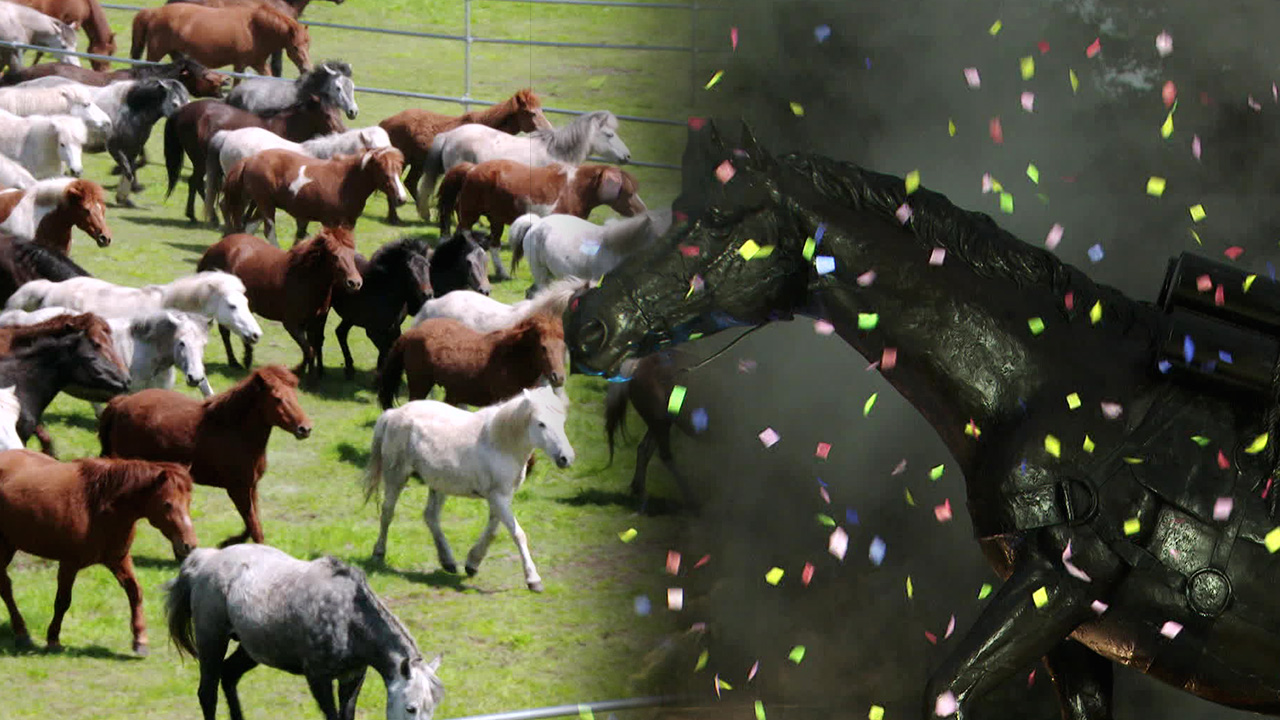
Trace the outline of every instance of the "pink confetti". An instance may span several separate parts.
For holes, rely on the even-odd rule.
[[[1262,499],[1266,499],[1270,491],[1274,478],[1268,478],[1261,495]]]
[[[818,320],[814,322],[814,329],[815,333],[825,336],[831,335],[834,331],[834,327],[831,323],[824,320]]]
[[[1215,502],[1213,512],[1213,519],[1217,521],[1226,521],[1231,515],[1233,508],[1234,500],[1229,497],[1220,497]]]
[[[989,133],[992,140],[995,144],[1003,144],[1003,133],[1000,118],[996,117],[990,120],[989,125]]]
[[[1056,249],[1060,242],[1064,233],[1064,229],[1062,225],[1055,223],[1051,228],[1046,236],[1045,243],[1046,248],[1052,251]]]
[[[1230,468],[1230,462],[1220,448],[1217,454],[1217,463],[1219,468],[1224,470]]]
[[[900,223],[905,224],[909,221],[912,215],[911,207],[906,203],[901,204],[894,213]]]
[[[829,537],[828,550],[831,555],[842,561],[845,557],[847,553],[849,539],[846,531],[840,527],[836,527]]]
[[[698,622],[690,625],[690,630],[692,631],[701,633],[706,631],[706,622]]]
[[[944,248],[934,248],[931,253],[928,263],[932,266],[941,266],[943,263],[945,258],[946,252]]]
[[[941,523],[947,522],[951,520],[953,516],[950,504],[949,499],[945,499],[943,504],[935,506],[934,510],[936,519]]]
[[[907,461],[908,460],[904,459],[899,462],[895,468],[891,473],[892,476],[897,476],[903,473],[907,466]]]
[[[1021,107],[1027,112],[1033,112],[1035,97],[1035,92],[1025,91],[1021,93],[1020,98]]]
[[[878,369],[880,365],[880,361],[878,360],[871,363],[864,369],[868,372]]]
[[[1157,37],[1155,42],[1158,55],[1161,57],[1166,57],[1172,53],[1173,49],[1173,41],[1171,35],[1166,31],[1162,31]]]
[[[1167,638],[1174,639],[1182,631],[1183,627],[1181,624],[1174,621],[1166,621],[1162,627],[1160,633]]]
[[[721,698],[721,682],[717,673],[714,677],[713,686],[715,690],[718,699]]]
[[[778,433],[771,428],[767,428],[758,435],[758,436],[763,445],[767,448],[771,447],[781,439]]]
[[[881,371],[887,371],[893,369],[896,365],[896,348],[889,347],[884,349],[882,353],[881,364]]]
[[[1072,310],[1074,307],[1074,294],[1072,291],[1068,291],[1064,296],[1064,307],[1068,310]]]
[[[1036,670],[1033,670],[1029,673],[1027,683],[1029,688],[1034,684],[1036,674]]]
[[[1273,98],[1273,102],[1280,103],[1280,89],[1277,88],[1277,84],[1273,81],[1272,86]]]
[[[1101,42],[1099,37],[1088,46],[1086,50],[1086,55],[1089,59],[1094,57],[1101,51]]]
[[[1041,54],[1046,54],[1050,51],[1050,46],[1049,41],[1041,40],[1037,42],[1037,46]]]
[[[738,29],[736,26],[730,28],[730,36],[732,49],[736,51],[738,43]]]
[[[1118,403],[1104,401],[1100,403],[1100,407],[1103,414],[1108,420],[1114,420],[1120,417],[1123,411],[1122,405]]]
[[[747,677],[747,681],[750,682],[754,678],[758,671],[759,667],[759,661],[756,661],[751,668],[748,673]]]
[[[672,575],[677,575],[681,560],[681,554],[676,551],[672,550],[668,552],[666,564],[666,571]]]
[[[938,696],[936,700],[934,712],[937,717],[947,717],[956,713],[958,709],[958,703],[953,693],[948,691]]]
[[[807,586],[809,585],[813,577],[815,570],[815,566],[811,563],[806,563],[801,574],[802,585]]]
[[[976,89],[980,87],[980,78],[978,68],[971,67],[964,70],[964,74],[968,85],[971,88]]]
[[[831,502],[830,496],[826,488],[819,487],[819,491],[820,495],[824,500],[828,504],[832,503]]]
[[[982,179],[982,193],[986,194],[991,192],[994,186],[992,176],[988,173],[984,173]]]
[[[702,567],[708,563],[710,559],[710,555],[705,555],[695,564],[694,569],[698,569]]]
[[[1213,288],[1212,278],[1207,274],[1197,276],[1196,281],[1197,290],[1200,292],[1207,292]]]
[[[828,443],[820,442],[817,445],[815,453],[816,457],[823,459],[827,459],[832,446]]]
[[[702,117],[692,116],[688,118],[688,125],[692,130],[697,131],[702,129],[706,122],[706,118]]]
[[[1225,303],[1224,287],[1222,285],[1218,285],[1215,291],[1214,297],[1214,301],[1216,306],[1223,306]]]
[[[729,182],[737,172],[730,161],[724,160],[716,169],[715,174],[722,184]]]
[[[947,628],[944,635],[944,639],[949,638],[954,632],[956,625],[956,616],[952,614],[949,621]]]
[[[870,270],[863,273],[856,278],[857,284],[862,287],[869,287],[874,281],[876,277],[876,274],[874,270]]]
[[[1256,101],[1251,94],[1248,97],[1248,103],[1249,107],[1255,111],[1261,111],[1261,104]]]
[[[683,256],[691,258],[696,257],[700,254],[700,248],[696,246],[682,245],[680,247],[680,251]]]
[[[1201,141],[1198,135],[1194,135],[1192,142],[1192,154],[1195,159],[1200,160],[1202,148]]]
[[[1108,604],[1099,600],[1096,600],[1091,603],[1091,608],[1096,614],[1101,615],[1106,612],[1109,608]]]
[[[1089,575],[1070,562],[1072,555],[1072,543],[1069,541],[1068,545],[1064,551],[1062,557],[1063,564],[1068,573],[1084,582],[1091,582]]]
[[[1224,255],[1233,261],[1238,259],[1244,251],[1243,247],[1233,246],[1224,251]]]
[[[1173,81],[1167,81],[1163,85],[1161,94],[1165,107],[1171,107],[1176,99],[1177,93],[1176,86]]]
[[[925,631],[924,633],[926,640],[932,644],[937,645],[937,636],[930,631]]]

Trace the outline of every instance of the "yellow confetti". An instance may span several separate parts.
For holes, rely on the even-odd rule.
[[[1197,204],[1190,207],[1189,210],[1191,216],[1194,222],[1199,222],[1205,218],[1206,214],[1202,204]]]
[[[1133,465],[1141,464],[1145,461],[1141,458],[1133,457],[1124,457],[1123,460],[1125,463]]]
[[[945,464],[940,464],[930,469],[930,479],[933,481],[937,481],[943,476],[945,468]]]
[[[1204,245],[1199,235],[1194,229],[1190,229],[1191,234],[1196,241],[1198,245]]]
[[[1163,138],[1168,139],[1172,134],[1174,130],[1173,113],[1172,109],[1167,116],[1166,119],[1162,125],[1160,131]]]
[[[784,570],[777,567],[772,567],[765,575],[766,582],[767,582],[771,585],[777,585],[784,575]]]
[[[1125,521],[1123,527],[1123,531],[1126,536],[1131,536],[1137,534],[1141,530],[1140,519],[1136,518],[1131,518]]]
[[[1097,324],[1102,318],[1102,306],[1100,301],[1096,301],[1090,311],[1090,316],[1091,324]]]
[[[811,261],[816,251],[817,241],[813,238],[808,238],[805,243],[803,248],[802,255],[806,261]]]
[[[864,417],[868,416],[875,404],[879,393],[873,393],[867,400],[864,404]]]
[[[738,253],[746,260],[752,259],[760,250],[760,246],[752,239],[748,239],[739,249]]]
[[[1033,336],[1037,336],[1043,332],[1045,328],[1045,323],[1040,317],[1033,317],[1028,320],[1029,329]]]
[[[697,672],[705,668],[707,664],[709,656],[709,651],[703,649],[696,663],[695,670],[693,671]]]
[[[1248,292],[1251,286],[1257,278],[1257,274],[1252,274],[1247,276],[1243,284],[1243,290],[1246,294]]]
[[[1040,176],[1038,169],[1034,164],[1028,164],[1026,171],[1027,176],[1034,183],[1038,184]]]
[[[776,246],[772,245],[761,246],[749,259],[753,260],[766,258],[774,252]]]
[[[948,131],[950,136],[953,137],[956,135],[957,129],[955,123],[949,117],[948,124]]]
[[[993,586],[989,583],[983,583],[978,592],[977,599],[982,600],[989,596],[993,590]]]
[[[1251,454],[1256,454],[1262,451],[1266,447],[1268,440],[1269,433],[1265,433],[1256,437],[1252,442],[1245,450],[1246,453]]]
[[[1069,409],[1074,410],[1080,407],[1082,403],[1078,394],[1074,392],[1068,395],[1066,399]]]
[[[1278,550],[1280,550],[1280,526],[1271,530],[1265,537],[1265,546],[1270,553],[1274,553]]]
[[[988,31],[990,35],[994,37],[999,33],[1002,27],[1002,22],[998,18],[990,27]]]
[[[1012,195],[1008,193],[1000,192],[1000,209],[1007,214],[1012,214],[1014,211],[1014,199]]]
[[[905,181],[906,194],[910,195],[920,186],[920,175],[918,170],[913,170],[906,174]]]
[[[674,415],[678,415],[687,393],[687,387],[680,385],[674,385],[669,398],[668,409],[669,414]]]
[[[916,503],[912,494],[908,488],[904,490],[905,499],[908,505],[915,508]]]
[[[790,108],[794,115],[798,117],[803,117],[805,113],[803,106],[801,104],[794,102],[790,102]]]
[[[1076,74],[1073,69],[1069,69],[1069,78],[1073,93],[1074,95],[1078,90],[1079,82]]]
[[[973,422],[971,421],[965,425],[964,430],[965,434],[976,439],[981,436],[981,429]]]
[[[1060,458],[1060,453],[1061,445],[1059,440],[1053,435],[1046,435],[1044,442],[1045,451],[1055,458]]]
[[[1028,56],[1021,58],[1020,63],[1021,76],[1023,80],[1030,80],[1034,75],[1035,69],[1034,56]]]
[[[1034,603],[1037,608],[1043,608],[1049,601],[1047,588],[1043,586],[1032,593],[1032,598]]]
[[[910,576],[907,576],[906,581],[906,593],[909,599],[913,597],[913,593],[914,593],[912,580]]]
[[[796,664],[800,664],[804,657],[806,652],[806,647],[802,645],[798,645],[793,648],[789,654],[788,659]]]
[[[754,704],[755,710],[756,720],[766,720],[766,717],[764,707],[762,701],[756,700]]]
[[[1084,439],[1083,446],[1083,450],[1088,453],[1092,453],[1096,446],[1094,442],[1087,434]]]
[[[633,528],[629,528],[629,529],[618,534],[621,541],[625,543],[629,542],[633,539],[638,535],[638,531]]]
[[[708,90],[715,86],[721,79],[724,74],[724,70],[720,70],[716,72],[706,84],[704,89]]]
[[[718,688],[725,690],[733,690],[732,685],[717,676],[716,680]]]
[[[876,705],[871,705],[868,715],[868,720],[884,720],[885,710],[883,707]]]
[[[1166,186],[1166,180],[1163,178],[1153,176],[1149,178],[1147,185],[1147,194],[1157,197],[1162,196]]]
[[[994,192],[999,193],[1003,193],[1003,187],[1001,183],[993,178],[992,181],[992,188]]]

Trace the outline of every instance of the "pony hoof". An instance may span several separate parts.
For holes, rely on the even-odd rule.
[[[468,565],[464,568],[468,577],[474,577],[478,572],[478,567],[470,565]]]
[[[15,645],[18,650],[28,652],[36,650],[36,647],[29,635],[22,635],[15,638]]]
[[[139,181],[135,180],[131,187],[134,192],[142,192],[145,190],[145,186]]]
[[[348,369],[344,371],[345,380],[349,381],[353,381],[356,376],[355,369]]]
[[[528,583],[528,588],[533,592],[537,593],[541,593],[545,590],[541,581],[537,581]]]
[[[46,652],[51,653],[59,653],[63,652],[64,648],[61,643],[57,641],[52,641],[54,642],[49,642],[46,646]]]
[[[457,574],[457,568],[456,564],[452,563],[442,563],[442,567],[447,573],[452,574]]]
[[[129,198],[125,198],[123,199],[117,199],[116,203],[118,207],[133,209],[139,208],[136,202]]]
[[[148,644],[135,642],[133,646],[133,652],[139,657],[145,657],[149,656],[149,648]]]

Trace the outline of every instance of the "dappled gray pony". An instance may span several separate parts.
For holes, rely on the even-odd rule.
[[[329,556],[303,562],[273,547],[262,545],[237,545],[223,550],[197,549],[183,562],[178,577],[169,584],[166,610],[170,635],[180,653],[188,653],[200,661],[199,699],[205,720],[215,720],[219,682],[223,687],[232,720],[243,720],[237,687],[242,675],[260,664],[304,676],[326,720],[352,720],[368,667],[380,673],[387,689],[387,720],[430,720],[443,694],[443,685],[435,673],[442,657],[425,662],[410,632],[374,594],[363,572]],[[239,642],[235,651],[227,657],[228,645],[233,638]],[[333,683],[338,682],[338,702],[334,702]]]
[[[303,73],[293,82],[267,77],[244,80],[228,94],[226,102],[230,105],[253,113],[262,114],[279,111],[293,105],[301,98],[312,95],[325,99],[330,106],[340,109],[353,121],[357,116],[359,109],[354,97],[354,87],[352,79],[352,68],[348,63],[336,60],[327,60],[310,71]]]

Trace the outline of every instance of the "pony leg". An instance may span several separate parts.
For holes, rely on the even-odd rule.
[[[285,324],[285,329],[302,351],[302,362],[292,369],[294,374],[302,377],[313,364],[313,354],[306,327],[289,324]]]
[[[244,542],[249,538],[259,544],[263,544],[263,532],[257,516],[257,496],[256,487],[228,489],[229,496],[245,523],[245,531],[237,535],[229,537],[220,544],[219,549]]]
[[[328,312],[315,318],[307,327],[307,334],[313,357],[313,369],[317,377],[323,377],[324,373],[323,354],[324,335],[328,317]]]
[[[658,454],[661,461],[675,480],[685,504],[693,512],[697,511],[697,502],[692,491],[692,487],[684,475],[675,464],[673,455],[670,446],[670,426],[669,424],[655,434]]]
[[[142,591],[135,574],[131,557],[126,554],[123,558],[109,566],[120,585],[124,589],[130,605],[131,613],[131,627],[134,639],[133,646],[134,653],[142,657],[149,655],[145,616],[144,617]]]
[[[496,534],[501,520],[491,508],[487,523],[479,538],[468,554],[465,568],[468,576],[474,576],[478,571],[479,566],[487,554],[489,548]]]
[[[217,695],[231,630],[224,611],[219,627],[209,627],[210,623],[207,619],[197,625],[197,647],[200,664],[200,680],[197,694],[205,720],[216,720]],[[242,717],[233,716],[233,720],[242,720]]]
[[[355,720],[357,701],[367,674],[367,670],[360,670],[351,676],[340,680],[338,686],[338,696],[340,720]]]
[[[63,649],[59,640],[62,623],[65,615],[70,606],[72,598],[72,589],[79,568],[67,561],[59,563],[58,576],[58,587],[54,607],[54,614],[46,635],[47,649],[52,652],[59,652]]]
[[[644,514],[647,506],[648,496],[646,486],[647,468],[651,460],[652,455],[655,449],[655,441],[652,431],[647,431],[638,445],[636,459],[634,475],[630,487],[630,491],[633,497],[639,497],[640,501],[639,513]]]
[[[348,342],[349,332],[354,325],[344,318],[339,324],[335,330],[335,335],[339,343],[344,359],[344,368],[345,376],[348,381],[353,380],[355,376],[354,360],[350,351]]]
[[[56,457],[53,440],[45,427],[41,423],[34,428],[33,432],[39,441],[43,452],[50,457]]]
[[[228,364],[232,367],[238,368],[242,366],[237,360],[231,342],[231,334],[230,330],[219,325],[219,331],[225,348]]]
[[[452,574],[457,572],[457,566],[446,537],[443,532],[440,520],[443,507],[447,498],[445,494],[433,488],[429,490],[429,498],[423,514],[424,521],[430,529],[440,563],[445,571]]]
[[[245,673],[255,668],[258,664],[243,647],[239,647],[224,661],[221,673],[221,683],[223,692],[226,697],[231,720],[244,720],[238,693],[238,683]]]
[[[136,203],[130,199],[130,194],[136,181],[135,172],[132,162],[131,154],[128,150],[121,148],[112,141],[108,141],[108,152],[116,162],[121,171],[121,177],[116,192],[116,205],[124,207],[136,207]]]
[[[340,720],[334,698],[333,680],[329,677],[307,676],[307,682],[313,696],[327,720]]]
[[[505,226],[501,223],[495,223],[490,217],[492,251],[489,253],[493,261],[495,272],[495,277],[497,281],[504,281],[512,279],[512,275],[506,268],[501,258],[502,240],[502,234],[505,230]]]
[[[543,592],[543,587],[541,579],[533,562],[525,533],[514,516],[512,508],[512,496],[498,496],[490,496],[490,508],[491,514],[497,514],[513,538],[521,556],[528,588],[534,592]]]
[[[16,549],[6,543],[0,546],[0,597],[4,602],[10,617],[10,623],[15,636],[15,644],[19,650],[35,650],[34,645],[31,640],[27,627],[13,597],[11,581],[7,573],[7,568],[16,553]]]
[[[403,477],[398,471],[394,473],[384,467],[383,480],[385,494],[380,519],[380,531],[372,553],[372,559],[376,562],[383,563],[385,559],[388,531],[394,516],[396,505],[407,481],[407,477]]]

